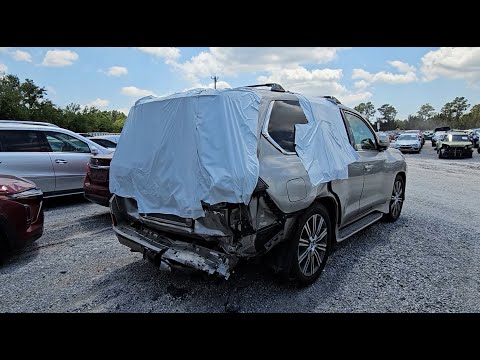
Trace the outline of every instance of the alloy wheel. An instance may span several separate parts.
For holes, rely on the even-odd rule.
[[[400,180],[396,180],[394,184],[394,185],[391,198],[390,209],[393,217],[397,217],[399,214],[401,210],[403,201],[403,188],[402,183]]]
[[[312,276],[320,267],[324,259],[327,247],[328,233],[328,228],[325,220],[320,214],[313,214],[306,222],[301,232],[298,247],[298,262],[300,270],[307,277]]]

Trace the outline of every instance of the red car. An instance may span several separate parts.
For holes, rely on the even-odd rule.
[[[99,155],[92,157],[87,165],[87,173],[84,182],[84,194],[85,198],[97,204],[109,207],[109,200],[112,195],[109,191],[109,169],[113,154],[108,155]]]
[[[42,191],[31,181],[13,176],[7,175],[0,175],[0,260],[5,257],[8,251],[24,246],[27,242],[36,240],[43,235],[44,215],[42,207],[43,197]]]

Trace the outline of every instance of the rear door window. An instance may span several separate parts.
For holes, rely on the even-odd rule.
[[[51,148],[53,152],[63,152],[86,153],[90,153],[91,151],[88,145],[84,142],[70,135],[58,132],[45,132],[46,137]]]
[[[298,101],[288,100],[276,100],[273,105],[268,125],[268,134],[279,147],[288,152],[295,152],[295,124],[307,124],[308,122],[304,113]]]
[[[0,148],[2,152],[46,152],[51,151],[42,132],[38,131],[26,130],[0,130]]]

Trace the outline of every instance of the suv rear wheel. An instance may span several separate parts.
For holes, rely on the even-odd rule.
[[[297,223],[297,227],[292,236],[289,246],[288,257],[289,255],[289,277],[299,285],[304,286],[311,284],[318,278],[324,267],[328,257],[333,236],[331,221],[327,210],[322,204],[315,203],[306,210],[299,218]]]

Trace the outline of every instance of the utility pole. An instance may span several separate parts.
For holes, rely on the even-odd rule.
[[[214,81],[214,89],[216,89],[216,84],[219,78],[219,77],[215,75],[211,77]]]

